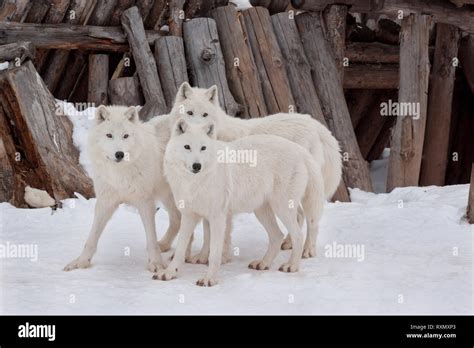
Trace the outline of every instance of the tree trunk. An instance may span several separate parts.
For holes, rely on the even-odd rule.
[[[91,54],[89,55],[89,59],[88,94],[88,102],[93,103],[97,106],[102,105],[108,105],[108,100],[107,95],[109,76],[109,56],[105,54]]]
[[[244,106],[244,110],[241,116],[247,118],[251,118],[264,116],[268,114],[257,69],[250,49],[247,44],[247,37],[244,26],[239,20],[239,13],[234,6],[227,6],[217,8],[210,13],[216,22],[223,55],[226,63],[226,75],[230,90],[238,103]]]
[[[266,105],[269,114],[294,111],[295,103],[285,67],[283,58],[274,30],[268,10],[262,7],[255,7],[241,12],[241,14],[248,38],[248,43],[253,54],[255,64],[260,77],[261,84]]]
[[[438,23],[437,28],[434,62],[432,69],[428,98],[428,114],[426,124],[426,129],[424,142],[420,181],[420,185],[427,186],[431,185],[444,186],[445,180],[448,159],[450,127],[451,121],[453,92],[456,67],[452,60],[457,58],[460,35],[459,30],[455,27],[446,24]]]
[[[428,53],[430,18],[425,15],[411,15],[404,18],[402,25],[400,52],[400,74],[399,103],[409,103],[415,107],[419,106],[418,115],[409,114],[398,117],[396,123],[392,139],[388,173],[387,187],[388,193],[396,187],[411,186],[417,186],[419,182],[421,164],[426,121],[429,74],[430,65]]]
[[[221,106],[225,109],[228,114],[233,116],[237,115],[243,111],[243,107],[236,102],[229,89],[226,77],[224,58],[221,49],[215,21],[209,18],[197,18],[184,23],[184,40],[186,51],[186,55],[189,66],[190,74],[190,79],[193,85],[204,88],[208,88],[215,84],[218,88],[219,101]]]

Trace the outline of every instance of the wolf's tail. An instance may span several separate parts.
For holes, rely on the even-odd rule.
[[[324,181],[325,199],[331,199],[338,187],[341,180],[342,172],[342,161],[339,144],[337,140],[325,126],[321,125],[319,133],[323,148],[324,163],[322,167],[322,174]]]

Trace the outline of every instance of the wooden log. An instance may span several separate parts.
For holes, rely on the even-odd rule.
[[[181,37],[183,36],[183,28],[184,12],[183,8],[186,0],[170,0],[169,5],[169,11],[170,15],[169,18],[169,31],[170,35]]]
[[[155,0],[149,14],[144,21],[144,25],[146,29],[150,29],[156,31],[160,30],[160,29],[164,23],[164,18],[167,10],[167,6],[168,0]]]
[[[390,139],[393,127],[396,121],[396,117],[389,117],[385,119],[385,122],[374,144],[367,155],[366,159],[369,163],[375,160],[379,160],[382,155],[385,148],[390,147]]]
[[[283,59],[273,27],[269,13],[267,9],[262,7],[255,7],[241,12],[243,21],[248,38],[248,43],[251,49],[260,79],[267,109],[269,114],[284,112],[294,111],[295,101],[293,97]]]
[[[468,203],[467,214],[468,219],[469,223],[474,224],[474,163],[472,164],[471,173],[470,186]]]
[[[29,23],[41,23],[45,17],[51,5],[51,0],[38,0],[36,1],[32,1],[32,4],[30,9],[29,10],[24,22]]]
[[[474,35],[470,34],[463,38],[460,47],[460,53],[459,51],[460,60],[463,71],[472,93],[474,93]]]
[[[115,105],[134,106],[143,105],[144,101],[143,96],[141,92],[138,77],[135,76],[131,77],[124,77],[110,80],[108,88],[109,97],[109,101],[111,105]]]
[[[108,89],[109,69],[109,56],[105,54],[91,54],[89,56],[88,73],[89,71],[88,82],[88,102],[93,103],[97,106],[102,105],[107,105],[108,103],[107,93]]]
[[[118,0],[118,1],[114,10],[111,16],[110,23],[111,26],[120,26],[122,13],[126,10],[135,5],[135,0]]]
[[[42,76],[46,85],[47,85],[50,91],[54,92],[61,78],[69,57],[69,51],[61,50],[59,51],[51,52],[48,62],[48,67],[42,72]],[[66,18],[66,23],[71,24],[86,24],[89,17],[90,12],[95,5],[94,1],[89,2],[85,1],[79,1],[72,1],[68,11],[69,15]]]
[[[279,13],[284,12],[286,11],[291,2],[290,0],[250,0],[250,4],[255,7],[259,6],[264,7],[266,7],[271,15]]]
[[[226,74],[230,90],[238,103],[244,106],[244,110],[241,115],[242,117],[251,118],[264,116],[268,114],[258,73],[250,48],[247,44],[247,37],[244,28],[239,20],[239,14],[234,6],[227,6],[217,8],[211,12],[211,16],[216,22],[218,33],[225,62]]]
[[[387,103],[387,101],[391,99],[392,91],[390,90],[385,90],[383,91],[377,91],[371,101],[371,103],[366,105],[366,114],[361,120],[355,130],[356,135],[360,150],[364,158],[367,158],[370,151],[374,145],[386,122],[391,116],[383,115],[381,111],[383,106],[382,103]]]
[[[32,4],[29,0],[5,0],[1,2],[0,11],[0,21],[23,22],[25,19]]]
[[[77,49],[122,52],[128,51],[130,47],[127,41],[127,37],[122,29],[117,27],[87,26],[55,24],[33,24],[4,22],[0,22],[0,45],[3,44],[15,43],[19,41],[29,41],[33,42],[36,48],[45,49],[56,49],[73,50]],[[158,32],[146,31],[146,42],[151,45],[157,39],[161,36]]]
[[[347,6],[339,5],[331,5],[324,11],[324,15],[326,27],[327,31],[326,31],[328,39],[331,44],[339,73],[342,82],[344,75],[344,71],[343,60],[345,56],[345,48],[346,44],[345,40],[346,34],[346,28]]]
[[[417,186],[419,182],[424,137],[426,121],[428,88],[430,65],[428,53],[430,18],[425,15],[411,15],[403,19],[402,26],[400,52],[400,85],[398,102],[407,105],[411,105],[418,109],[417,113],[412,111],[409,115],[399,116],[398,115],[391,144],[391,150],[389,162],[387,186],[388,192],[399,186]]]
[[[326,125],[326,123],[317,92],[314,86],[311,74],[311,67],[306,56],[294,19],[289,17],[287,13],[281,13],[271,16],[277,40],[283,55],[283,60],[287,70],[288,77],[296,104],[296,111],[305,114],[309,114],[320,122]]]
[[[345,68],[344,83],[344,88],[349,89],[398,89],[399,83],[399,70],[398,66],[385,64],[384,65],[352,64]]]
[[[229,89],[226,77],[225,64],[220,45],[216,24],[214,20],[209,18],[197,18],[184,23],[183,30],[187,61],[189,65],[190,79],[193,85],[204,88],[208,88],[215,84],[218,88],[219,101],[221,106],[225,109],[228,114],[233,116],[237,115],[243,111],[243,107],[235,101]]]
[[[330,129],[339,141],[342,148],[344,161],[343,178],[347,187],[356,187],[368,191],[372,191],[372,184],[368,166],[360,152],[345,99],[343,89],[339,79],[337,78],[338,72],[330,44],[327,40],[323,32],[321,20],[319,15],[304,14],[296,16],[296,21],[300,34],[306,55],[313,69],[313,81],[322,105],[322,109]]]
[[[373,43],[355,42],[351,42],[347,44],[345,51],[345,55],[349,60],[349,64],[354,63],[366,63],[375,64],[380,63],[395,64],[399,64],[399,47],[397,46],[374,42]]]
[[[0,46],[0,61],[5,61],[16,60],[18,57],[20,60],[21,63],[27,58],[34,59],[35,53],[35,49],[34,45],[30,42],[21,41],[17,43],[8,44]]]
[[[183,40],[181,37],[173,36],[168,36],[156,40],[154,53],[165,100],[168,107],[168,112],[172,108],[179,86],[184,82],[188,82],[187,68]]]
[[[292,5],[297,9],[313,11],[323,11],[328,5],[335,4],[341,4],[350,6],[350,12],[363,13],[398,14],[401,10],[404,16],[411,14],[423,14],[432,16],[435,22],[454,25],[467,32],[474,33],[474,22],[472,19],[474,16],[474,8],[466,6],[458,8],[453,4],[447,1],[441,0],[420,0],[416,1],[408,0],[386,0],[382,1],[362,0],[322,0],[318,1],[308,0],[292,0]]]
[[[44,19],[43,18],[43,23],[48,24],[53,24],[62,22],[68,8],[70,0],[52,0],[50,7]],[[45,49],[37,49],[36,55],[34,63],[37,70],[41,73],[44,69],[44,64],[45,66],[47,56],[50,51]]]
[[[445,182],[446,171],[448,162],[449,139],[452,109],[452,100],[456,70],[456,64],[452,63],[457,58],[460,33],[457,28],[446,24],[438,23],[437,29],[434,62],[430,78],[430,83],[428,98],[428,113],[426,124],[425,139],[423,147],[423,155],[420,178],[420,185],[427,186],[432,185],[443,186]]]
[[[7,189],[10,193],[10,202],[16,206],[25,206],[23,191],[26,185],[46,191],[57,200],[73,197],[75,191],[87,197],[93,197],[92,183],[78,162],[78,152],[72,143],[72,139],[69,135],[70,121],[65,117],[61,117],[55,113],[56,107],[54,99],[38,75],[31,62],[27,62],[20,67],[0,73],[0,104],[3,111],[0,115],[1,119],[0,134],[9,162],[15,173],[17,183]]]
[[[146,103],[153,104],[154,108],[143,108],[140,112],[140,117],[145,120],[149,119],[157,114],[164,114],[167,109],[160,82],[155,61],[146,38],[144,27],[137,7],[132,7],[123,12],[122,17],[122,26],[126,34],[131,47],[136,67],[143,93]]]

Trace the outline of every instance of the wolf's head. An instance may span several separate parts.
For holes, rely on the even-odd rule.
[[[96,109],[95,120],[95,124],[91,129],[89,136],[89,145],[94,153],[104,161],[108,161],[122,165],[130,162],[137,158],[142,150],[142,146],[140,146],[139,129],[141,123],[138,116],[138,112],[135,107],[113,106],[107,106],[101,105]]]
[[[212,169],[215,164],[217,159],[216,154],[216,144],[215,127],[213,123],[209,122],[204,124],[190,123],[183,119],[178,120],[173,128],[172,136],[168,144],[166,152],[166,160],[172,162],[176,167],[193,174],[204,173]]]
[[[208,89],[192,87],[185,81],[180,87],[177,93],[173,107],[170,113],[172,115],[177,119],[181,118],[185,120],[189,123],[195,123],[206,124],[211,121],[217,128],[225,113],[219,105],[218,87],[214,85]]]

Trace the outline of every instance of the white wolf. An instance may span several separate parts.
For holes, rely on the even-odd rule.
[[[178,269],[184,263],[187,246],[197,223],[203,218],[210,222],[210,251],[208,273],[196,283],[202,286],[211,286],[217,283],[216,275],[220,266],[223,250],[227,215],[245,212],[254,212],[259,220],[264,226],[269,236],[268,250],[262,260],[252,262],[249,266],[259,270],[268,269],[278,252],[284,236],[278,227],[275,215],[282,221],[291,236],[293,247],[289,261],[281,266],[280,270],[286,272],[297,272],[303,249],[303,235],[297,220],[297,211],[301,202],[306,219],[308,232],[307,244],[314,244],[312,238],[316,238],[318,223],[322,213],[325,198],[324,185],[321,174],[321,169],[306,149],[297,144],[277,136],[269,135],[249,136],[227,143],[216,140],[214,124],[189,124],[184,120],[179,120],[166,149],[164,161],[164,173],[172,190],[176,205],[180,208],[182,218],[176,250],[173,259],[166,270],[162,269],[155,274],[154,279],[169,280],[176,277]],[[258,160],[251,163],[229,163],[225,161],[219,161],[219,155],[228,150],[238,152],[255,151]]]
[[[218,139],[226,142],[235,140],[244,136],[262,134],[276,135],[296,143],[308,150],[317,163],[321,164],[325,196],[329,200],[335,192],[341,179],[342,167],[339,143],[327,128],[309,115],[281,113],[265,117],[245,120],[227,115],[219,105],[217,86],[213,86],[208,89],[194,88],[185,82],[179,88],[170,116],[175,120],[180,116],[191,122],[205,122],[212,121],[215,125]],[[207,263],[209,251],[208,225],[205,221],[204,226],[205,235],[203,248],[199,254],[192,258],[192,262],[201,263]],[[224,261],[230,260],[230,236],[227,237],[224,252]],[[305,248],[303,257],[310,257],[315,256],[316,251],[314,247]],[[291,249],[291,240],[289,234],[282,245],[282,249]],[[229,222],[227,234],[230,235],[231,225]],[[300,224],[302,221],[301,210],[299,216]],[[173,240],[168,235],[167,240]]]
[[[91,264],[91,260],[96,251],[98,242],[103,230],[119,204],[126,203],[136,207],[141,217],[145,229],[146,235],[148,258],[148,268],[151,272],[155,272],[163,266],[156,236],[155,225],[156,200],[161,200],[168,211],[170,218],[170,224],[167,235],[175,235],[179,228],[180,214],[174,203],[170,189],[163,175],[163,157],[170,131],[166,116],[157,118],[152,122],[142,123],[139,119],[136,107],[111,106],[107,107],[102,105],[96,111],[95,124],[90,130],[88,140],[88,148],[92,164],[94,188],[97,199],[95,209],[93,225],[83,251],[79,257],[67,265],[64,270],[68,271],[78,268],[88,268]]]

